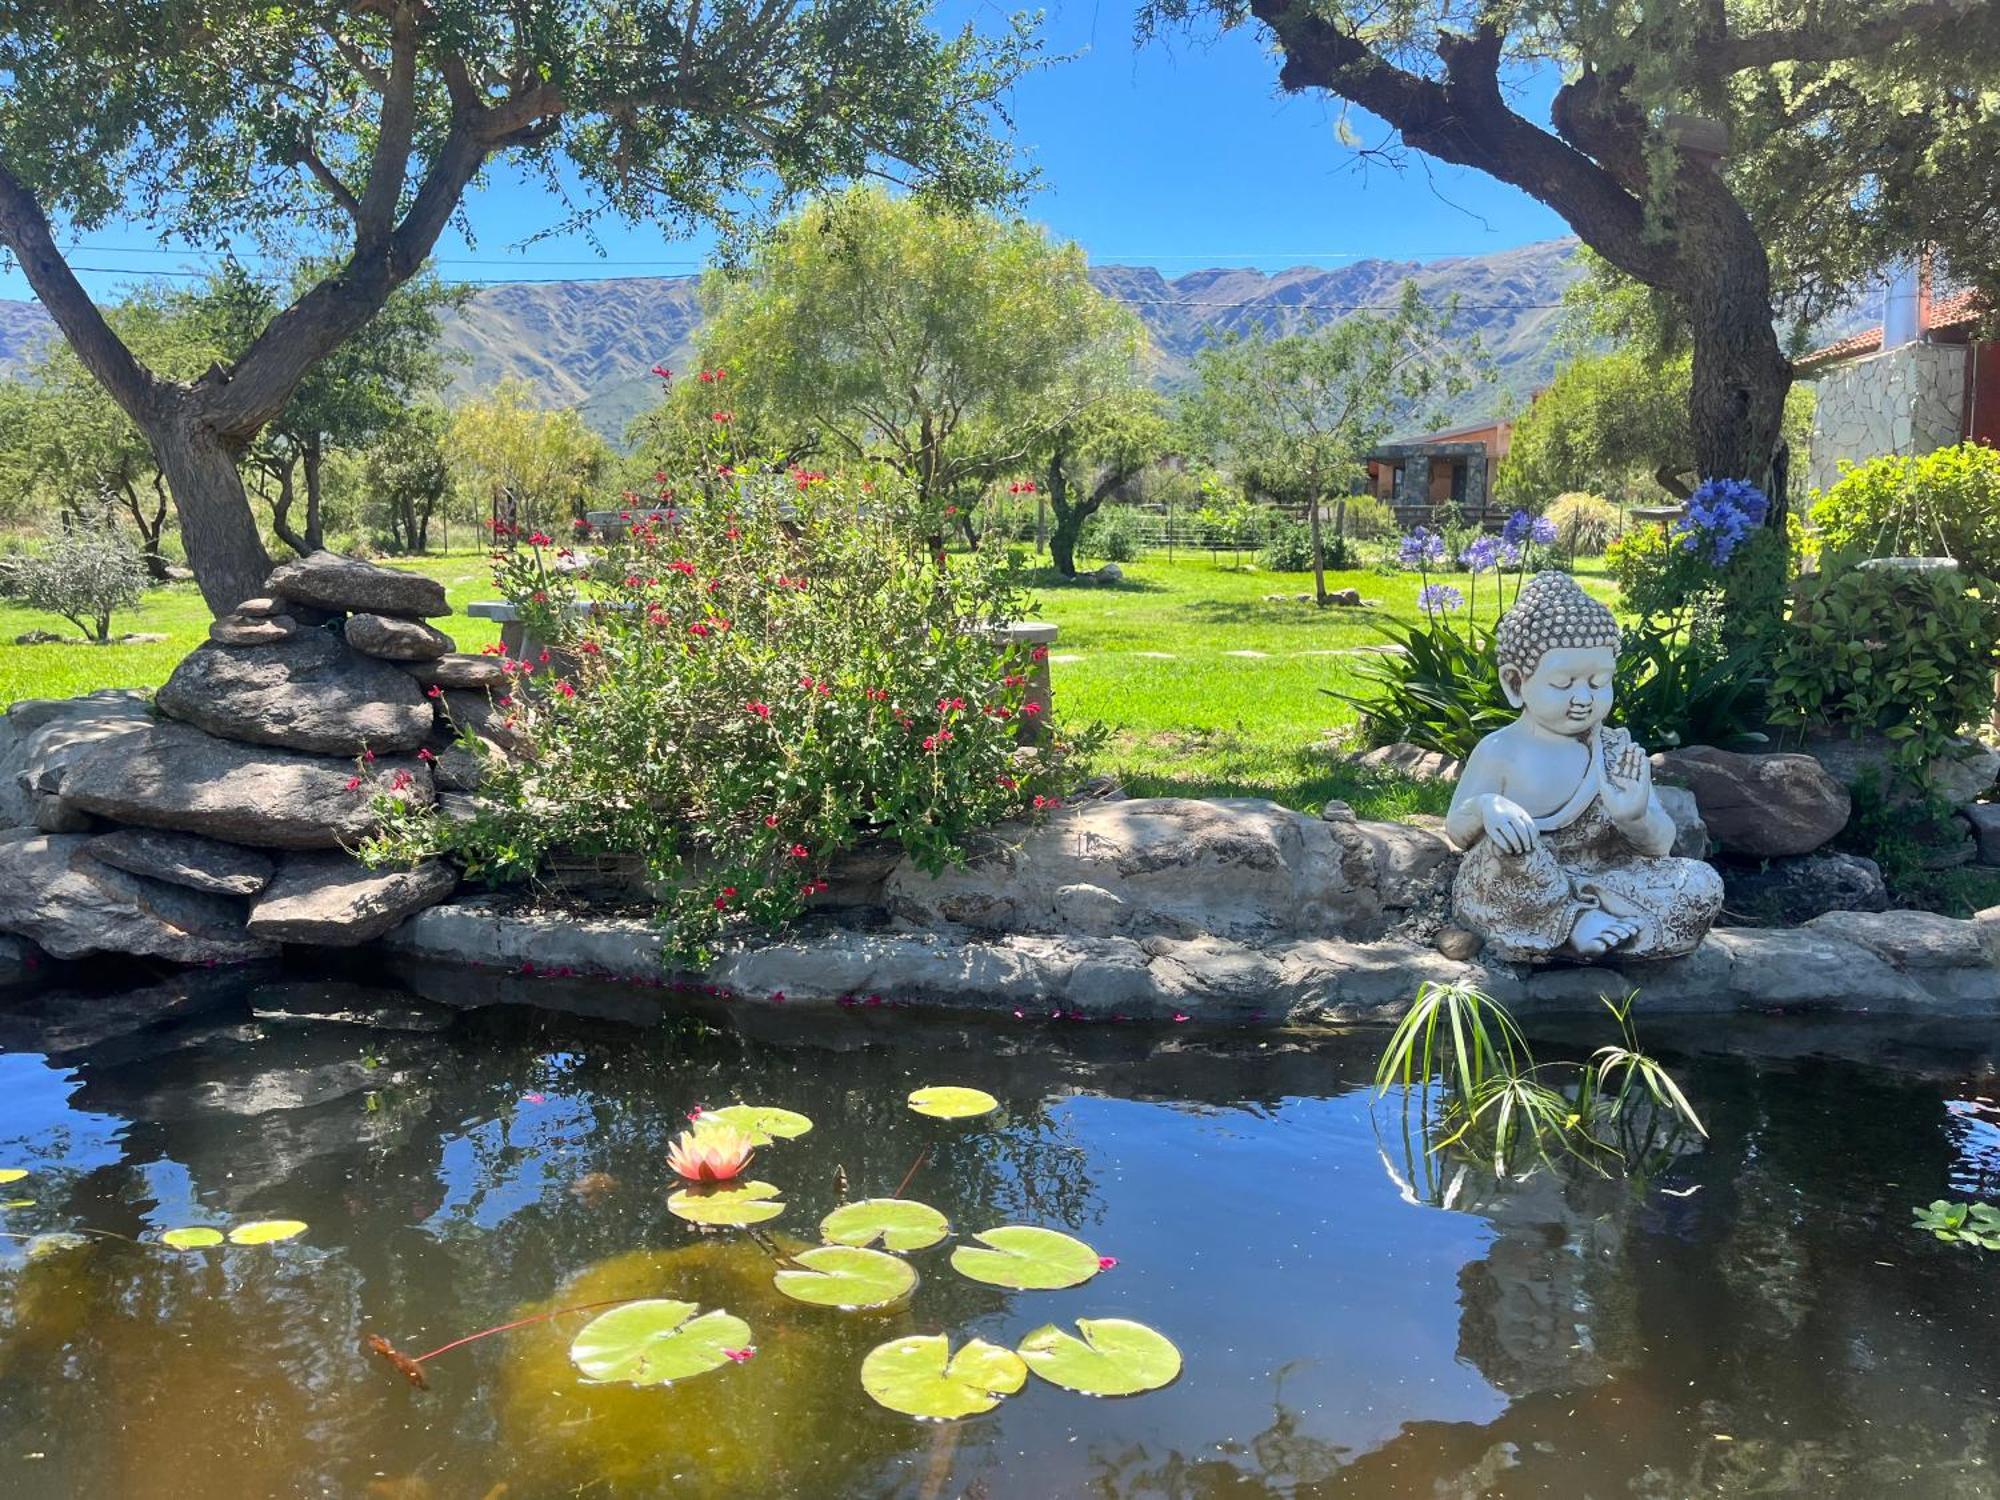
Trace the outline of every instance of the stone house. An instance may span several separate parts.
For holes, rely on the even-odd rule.
[[[1888,454],[1915,456],[1968,439],[2000,447],[2000,343],[1978,336],[1988,310],[1975,293],[1965,292],[1934,298],[1926,281],[1911,273],[1890,284],[1883,323],[1809,353],[1794,363],[1799,377],[1815,382],[1817,395],[1806,481],[1810,488],[1823,489],[1838,480],[1843,461],[1857,463]]]
[[[1511,441],[1512,423],[1497,418],[1447,430],[1395,439],[1380,445],[1366,454],[1366,492],[1391,504],[1400,525],[1442,524],[1451,509],[1466,521],[1483,522],[1497,518],[1492,491],[1492,478]]]

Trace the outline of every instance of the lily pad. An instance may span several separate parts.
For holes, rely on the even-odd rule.
[[[1097,1274],[1101,1267],[1099,1254],[1089,1245],[1064,1233],[1039,1227],[1013,1225],[994,1228],[974,1235],[980,1245],[960,1245],[951,1252],[953,1269],[974,1280],[1011,1289],[1059,1289],[1082,1284]]]
[[[225,1235],[220,1231],[210,1227],[178,1227],[167,1230],[160,1236],[161,1242],[173,1248],[186,1250],[210,1247],[224,1243]]]
[[[805,1115],[779,1107],[739,1104],[711,1111],[704,1111],[695,1123],[697,1128],[711,1122],[727,1124],[750,1136],[757,1145],[766,1145],[778,1139],[794,1139],[808,1133],[813,1127],[813,1122]]]
[[[88,1236],[71,1231],[53,1231],[34,1236],[25,1243],[24,1250],[26,1255],[31,1258],[86,1246],[91,1242]]]
[[[1018,1347],[1018,1354],[1038,1376],[1066,1389],[1093,1396],[1126,1396],[1156,1389],[1173,1381],[1182,1369],[1182,1355],[1170,1340],[1145,1324],[1118,1318],[1078,1319],[1082,1339],[1049,1324],[1029,1334]]]
[[[796,1268],[779,1269],[773,1280],[778,1291],[797,1301],[845,1310],[870,1310],[891,1306],[906,1299],[917,1285],[917,1273],[906,1261],[880,1251],[844,1245],[822,1245],[792,1256]]]
[[[908,1105],[916,1113],[943,1119],[963,1119],[977,1117],[998,1109],[999,1101],[989,1093],[969,1087],[939,1085],[920,1088],[908,1095]]]
[[[229,1231],[228,1238],[231,1243],[247,1246],[277,1243],[289,1240],[305,1232],[308,1226],[304,1221],[289,1219],[277,1219],[252,1222],[240,1225]]]
[[[689,1222],[707,1227],[742,1227],[775,1219],[785,1211],[786,1204],[780,1200],[780,1189],[764,1180],[681,1189],[668,1198],[669,1211]]]
[[[949,1221],[938,1209],[922,1203],[901,1199],[869,1199],[846,1204],[826,1216],[820,1227],[823,1238],[833,1244],[869,1247],[878,1243],[886,1250],[900,1252],[927,1248],[940,1242],[950,1231]]]
[[[941,1334],[892,1340],[873,1349],[862,1362],[861,1383],[869,1395],[884,1407],[922,1419],[953,1419],[989,1411],[1024,1385],[1028,1367],[1014,1351],[974,1338],[952,1356],[947,1336]]]
[[[588,1322],[577,1334],[570,1345],[570,1359],[587,1380],[599,1383],[623,1382],[638,1386],[660,1385],[706,1373],[730,1362],[730,1352],[751,1345],[750,1327],[741,1319],[719,1309],[696,1316],[697,1303],[649,1298],[609,1310]]]
[[[0,1184],[10,1183],[21,1180],[30,1175],[27,1169],[9,1167],[0,1169]]]

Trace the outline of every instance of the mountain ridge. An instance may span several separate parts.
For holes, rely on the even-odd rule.
[[[1478,337],[1491,362],[1490,378],[1455,405],[1453,419],[1486,414],[1508,404],[1520,405],[1554,374],[1553,332],[1562,293],[1580,274],[1570,256],[1576,241],[1559,238],[1477,255],[1414,262],[1372,258],[1333,268],[1302,265],[1271,272],[1239,267],[1204,267],[1170,278],[1153,266],[1105,264],[1090,268],[1093,283],[1137,312],[1154,343],[1157,383],[1170,387],[1187,380],[1195,353],[1218,333],[1289,332],[1366,308],[1392,308],[1407,280],[1435,301],[1458,300],[1457,328]],[[463,311],[447,316],[439,343],[463,360],[445,394],[452,403],[489,390],[507,377],[529,380],[550,407],[576,407],[593,427],[618,443],[631,419],[657,399],[654,363],[677,369],[693,364],[700,322],[699,276],[496,283],[477,290]],[[54,330],[37,303],[0,299],[0,377],[19,376]]]

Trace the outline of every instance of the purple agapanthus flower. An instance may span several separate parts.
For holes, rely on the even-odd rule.
[[[1554,523],[1544,516],[1536,516],[1530,526],[1529,540],[1538,545],[1553,545],[1557,539],[1557,529]]]
[[[1399,560],[1404,567],[1420,567],[1441,564],[1447,555],[1447,547],[1442,535],[1426,527],[1418,526],[1401,538]]]
[[[1497,554],[1499,566],[1503,568],[1517,567],[1522,561],[1523,553],[1521,545],[1515,542],[1503,540],[1498,543]]]
[[[1763,524],[1769,510],[1769,499],[1754,485],[1739,479],[1712,479],[1703,482],[1690,497],[1674,530],[1685,550],[1701,554],[1718,567],[1726,565],[1736,548]]]
[[[1417,601],[1421,610],[1426,614],[1434,617],[1443,613],[1459,609],[1464,603],[1463,593],[1454,586],[1443,584],[1431,584],[1420,590]]]
[[[1482,534],[1466,545],[1459,554],[1459,560],[1475,575],[1492,569],[1498,565],[1501,544],[1498,539],[1490,535]]]
[[[1516,509],[1502,526],[1501,537],[1504,542],[1518,546],[1529,539],[1534,518],[1526,509]]]

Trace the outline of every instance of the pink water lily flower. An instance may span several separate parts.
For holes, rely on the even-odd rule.
[[[727,1124],[711,1123],[699,1125],[681,1133],[670,1147],[667,1158],[669,1167],[684,1179],[700,1183],[729,1181],[740,1175],[754,1157],[756,1145],[747,1134]]]

